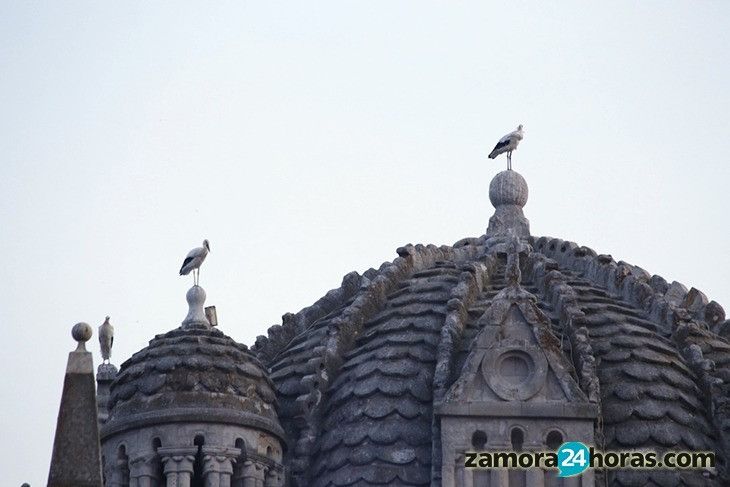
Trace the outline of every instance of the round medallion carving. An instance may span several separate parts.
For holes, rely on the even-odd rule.
[[[511,401],[518,400],[527,400],[536,394],[542,387],[545,381],[548,365],[543,353],[535,347],[522,344],[512,344],[491,349],[482,363],[482,372],[486,381],[495,393],[503,399]]]

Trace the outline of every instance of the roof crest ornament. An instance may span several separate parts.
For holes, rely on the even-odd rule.
[[[489,240],[494,239],[503,242],[508,238],[510,230],[520,238],[526,238],[530,237],[529,221],[524,215],[523,210],[528,198],[528,187],[524,178],[514,170],[507,170],[499,173],[492,179],[489,189],[489,198],[496,211],[490,219],[486,235]]]
[[[509,238],[507,245],[507,264],[505,274],[508,286],[513,287],[519,287],[521,280],[521,271],[519,265],[519,254],[521,245],[519,239],[511,228],[508,230]]]
[[[197,327],[202,326],[207,327],[211,327],[205,312],[204,305],[206,298],[206,294],[203,288],[198,285],[195,285],[187,291],[186,297],[189,307],[189,311],[182,323],[182,328]]]

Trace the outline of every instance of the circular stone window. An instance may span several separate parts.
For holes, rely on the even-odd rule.
[[[535,395],[542,387],[545,381],[548,365],[543,352],[535,346],[514,343],[513,344],[500,346],[490,350],[482,363],[482,373],[490,387],[497,395],[506,400],[526,400]]]
[[[497,367],[497,373],[504,382],[515,386],[519,386],[528,380],[530,376],[534,373],[534,364],[532,359],[528,354],[521,351],[514,351],[505,353],[499,357]]]

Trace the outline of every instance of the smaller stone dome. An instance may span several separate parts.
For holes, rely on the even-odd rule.
[[[206,325],[186,325],[156,337],[149,342],[149,346],[138,352],[121,365],[119,373],[111,384],[109,404],[109,419],[103,426],[102,437],[122,430],[167,422],[196,421],[234,424],[259,428],[283,439],[283,431],[279,423],[275,406],[276,398],[272,383],[264,367],[245,345],[236,342],[217,329]]]
[[[506,170],[499,173],[492,179],[489,189],[489,197],[491,202],[495,208],[504,205],[516,205],[521,208],[525,206],[528,198],[528,187],[524,178],[518,172],[511,170]]]

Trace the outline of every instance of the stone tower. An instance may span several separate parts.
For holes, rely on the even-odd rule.
[[[100,429],[106,487],[231,487],[278,487],[284,485],[284,468],[282,463],[285,441],[275,408],[276,397],[265,368],[247,349],[208,324],[203,308],[205,294],[202,288],[195,286],[186,294],[190,310],[181,327],[154,338],[148,346],[123,363],[111,384],[108,407],[108,418]]]

